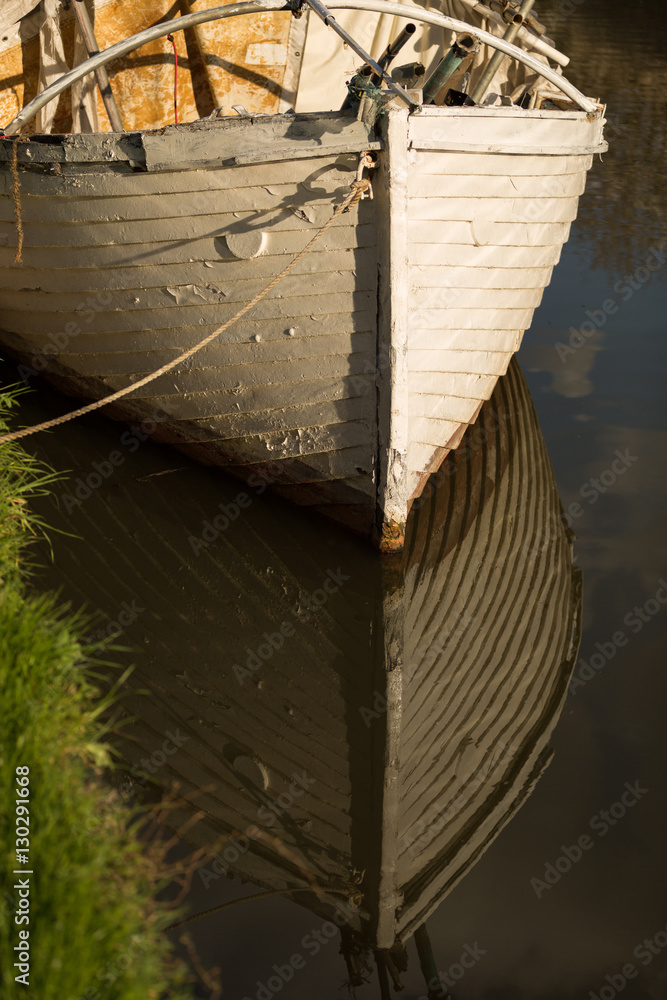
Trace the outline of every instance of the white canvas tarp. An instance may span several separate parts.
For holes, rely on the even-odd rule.
[[[40,0],[3,0],[0,10],[0,33],[5,33],[17,24],[21,19],[29,14],[33,9],[39,5]]]

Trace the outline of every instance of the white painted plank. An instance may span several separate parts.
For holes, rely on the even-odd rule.
[[[584,174],[591,168],[593,158],[591,154],[579,156],[556,156],[548,157],[528,155],[518,156],[507,154],[459,153],[447,151],[422,151],[412,150],[409,155],[410,166],[421,174],[430,174],[441,177],[447,174],[464,175],[477,174],[486,175],[490,173],[503,177],[552,175],[559,176],[580,172]]]
[[[329,379],[333,376],[365,375],[367,361],[363,355],[354,355],[348,358],[341,358],[334,356],[301,359],[298,363],[287,361],[173,371],[136,390],[131,398],[136,399],[160,395],[169,396],[187,393],[206,393],[216,389],[233,389],[242,386],[266,385],[272,382],[292,385],[292,389],[286,389],[286,395],[297,389],[301,380]],[[115,390],[130,384],[126,376],[107,377],[104,382]],[[206,400],[202,398],[201,403],[206,407]]]
[[[455,308],[415,308],[410,318],[410,326],[414,329],[441,331],[474,329],[479,330],[525,330],[532,320],[533,309],[485,309],[471,307],[467,309]]]
[[[503,290],[526,289],[537,289],[541,291],[549,284],[553,267],[484,267],[470,266],[464,267],[448,266],[445,272],[439,265],[412,265],[411,270],[411,278],[414,288],[425,289],[449,287],[455,290],[463,290],[477,301],[478,289],[496,289]]]
[[[216,327],[203,325],[194,327],[174,326],[167,329],[122,329],[111,332],[92,332],[83,325],[75,326],[71,337],[64,333],[67,326],[51,326],[35,320],[33,329],[26,334],[32,351],[50,356],[66,351],[79,354],[116,353],[135,351],[171,350],[178,353],[195,344]],[[260,343],[280,341],[299,341],[322,337],[350,335],[355,338],[374,331],[374,322],[364,321],[364,314],[337,314],[335,327],[322,321],[322,317],[310,316],[291,321],[297,324],[294,328],[274,319],[256,320],[245,317],[232,326],[200,353],[204,355],[216,344],[254,343],[255,336],[260,337]],[[288,336],[290,327],[296,330],[294,338]],[[17,348],[25,347],[25,339]],[[12,333],[6,332],[8,338]]]
[[[375,435],[374,425],[362,420],[320,426],[307,427],[291,430],[270,431],[257,435],[215,440],[225,441],[224,453],[235,457],[219,464],[231,465],[248,462],[274,461],[279,458],[292,458],[330,452],[336,452],[342,448],[360,446],[366,449],[369,456],[373,454]]]
[[[429,416],[425,417],[411,415],[409,423],[411,440],[437,447],[445,447],[460,427],[460,421],[453,421]]]
[[[172,395],[159,398],[160,405],[168,405],[170,414],[177,420],[200,423],[204,426],[217,417],[240,412],[249,414],[278,408],[293,400],[297,394],[301,405],[305,405],[349,399],[364,395],[375,397],[375,383],[372,377],[360,375],[327,377],[310,380],[286,381],[264,384],[247,384],[220,390],[217,384],[204,394]]]
[[[555,175],[551,173],[523,174],[512,171],[509,175],[505,173],[483,175],[478,173],[460,175],[447,173],[446,178],[446,193],[448,197],[455,198],[476,197],[485,202],[497,198],[531,198],[547,196],[554,199],[579,197],[585,189],[586,175],[584,171],[578,169],[574,172]],[[434,177],[439,175],[421,170],[421,164],[418,159],[409,176],[409,194],[411,198],[432,196],[439,193],[439,189],[434,187]]]
[[[430,464],[434,456],[436,449],[433,445],[416,441],[411,441],[408,450],[407,463],[410,470],[420,474],[426,470]]]
[[[489,222],[479,215],[476,220],[441,223],[425,221],[408,221],[408,235],[411,242],[422,244],[458,244],[479,246],[510,247],[551,247],[564,243],[569,235],[569,223],[542,224]]]
[[[21,187],[24,194],[45,197],[102,197],[119,198],[123,197],[224,190],[265,185],[292,183],[297,179],[308,190],[327,189],[349,180],[351,171],[356,171],[358,155],[350,153],[332,157],[330,171],[323,171],[323,160],[319,157],[301,160],[297,163],[267,164],[239,167],[226,167],[214,166],[189,170],[166,171],[155,174],[129,171],[125,173],[109,172],[101,165],[98,169],[90,170],[64,165],[62,175],[31,172],[21,172]],[[0,174],[5,187],[0,188],[6,194],[11,190],[12,180],[9,175]]]
[[[509,197],[481,200],[472,196],[460,198],[424,196],[411,198],[409,205],[409,217],[413,220],[442,221],[470,221],[483,215],[486,221],[510,223],[518,222],[541,223],[573,222],[577,214],[578,198],[552,197],[546,191],[539,197]]]
[[[418,392],[428,394],[432,393],[438,395],[451,395],[463,398],[471,398],[482,400],[490,398],[497,381],[497,376],[489,374],[481,375],[463,372],[415,371],[409,371],[409,385],[410,393]]]
[[[376,494],[372,471],[363,470],[363,463],[368,464],[368,453],[366,449],[343,449],[340,454],[346,461],[332,469],[328,465],[321,473],[318,467],[320,456],[308,457],[307,461],[312,470],[304,474],[303,478],[292,479],[289,485],[279,487],[277,493],[299,504],[314,507],[319,510],[330,505],[338,505],[344,502],[343,496],[352,490],[359,495],[355,500],[367,506],[367,501],[371,500],[370,511],[374,509]],[[325,495],[323,491],[316,505],[310,495],[306,502],[302,487],[310,485],[320,492],[322,485],[336,480],[335,495]]]
[[[411,329],[409,336],[409,352],[438,349],[514,352],[519,348],[523,334],[523,328],[508,330],[489,330],[483,329],[467,330],[461,329],[447,330],[437,328],[433,329]]]
[[[201,422],[201,440],[206,441],[213,437],[219,439],[242,438],[278,431],[293,431],[301,428],[320,427],[362,420],[370,425],[374,420],[374,399],[370,396],[365,396],[336,401],[285,406],[251,413],[239,412],[211,417]]]
[[[216,259],[167,264],[140,264],[125,266],[109,266],[102,269],[91,267],[67,268],[66,284],[58,260],[54,260],[51,266],[38,269],[26,266],[21,266],[21,288],[32,289],[49,293],[62,292],[64,287],[82,296],[118,289],[140,290],[172,285],[214,282],[238,283],[238,287],[261,278],[269,280],[289,262],[290,255],[261,256],[250,260],[224,260],[216,255]],[[357,275],[358,288],[375,288],[377,274],[373,249],[320,250],[317,244],[309,253],[298,262],[285,280],[287,288],[290,281],[308,280],[305,276],[349,273]],[[16,288],[16,269],[0,268],[0,289],[12,290]],[[85,307],[87,299],[83,298],[81,308]]]
[[[453,373],[461,372],[474,374],[499,376],[505,373],[511,357],[511,352],[455,350],[423,350],[409,352],[408,360],[410,372]]]
[[[294,470],[291,456],[274,458],[272,462],[280,469],[282,465],[290,465],[288,490],[296,503],[301,502],[297,491],[291,492],[292,484],[304,483],[319,484],[334,480],[339,481],[359,476],[368,477],[368,470],[373,468],[372,457],[369,453],[368,442],[360,446],[349,447],[343,446],[337,449],[319,453],[311,453],[300,460],[298,471]],[[359,484],[354,484],[361,492],[375,496],[375,486],[371,483],[369,488],[363,481]],[[324,495],[319,502],[326,503]],[[365,470],[359,474],[358,469]]]
[[[410,421],[417,417],[429,417],[452,421],[458,423],[468,423],[481,403],[478,399],[465,398],[448,394],[429,394],[410,392],[409,405]]]
[[[169,263],[220,260],[221,256],[213,236],[205,239],[174,242],[103,246],[99,247],[71,247],[66,255],[61,255],[61,268],[66,271],[76,267],[125,266],[132,263],[141,264]],[[353,226],[334,226],[321,240],[320,253],[326,248],[341,249],[375,246],[375,227],[369,224]],[[306,246],[310,233],[302,232],[269,233],[265,253],[268,256],[299,253]],[[54,269],[54,255],[52,247],[34,248],[26,244],[22,253],[27,267]],[[15,248],[11,242],[8,246],[0,246],[0,267],[14,267]],[[278,272],[282,265],[278,264],[274,273]],[[10,234],[10,241],[14,239],[14,232]]]
[[[74,219],[65,220],[56,218],[35,222],[24,222],[25,244],[32,247],[99,247],[114,244],[124,245],[185,240],[191,241],[212,237],[224,240],[225,235],[259,231],[278,239],[285,235],[302,232],[311,236],[329,220],[336,206],[332,202],[307,207],[308,222],[291,210],[276,208],[263,212],[235,212],[219,214],[192,215],[179,219],[162,218],[132,221],[119,221],[101,222],[89,225],[81,225]],[[358,212],[355,210],[335,218],[331,228],[345,228],[356,224]],[[5,234],[9,237],[15,230],[14,222],[0,222],[0,235]],[[232,256],[227,250],[225,256]]]
[[[316,181],[310,191],[296,180],[289,183],[203,191],[137,195],[122,197],[81,197],[71,203],[77,224],[162,219],[177,219],[209,214],[212,210],[219,214],[235,212],[266,211],[278,208],[288,211],[299,209],[307,213],[313,208],[332,207],[348,193],[353,173],[339,171],[339,185],[331,192],[316,188]],[[62,214],[66,203],[63,197],[50,199],[23,194],[21,208],[23,222],[43,222]],[[12,221],[14,217],[13,199],[0,198],[0,219]]]
[[[535,155],[543,158],[569,156],[576,156],[590,154],[601,154],[607,151],[609,145],[596,141],[577,146],[573,146],[569,144],[547,145],[527,145],[516,146],[512,143],[504,142],[492,143],[482,140],[478,142],[466,142],[444,138],[439,140],[422,140],[413,147],[419,150],[434,151],[448,151],[487,155],[509,154],[514,156],[527,155]]]
[[[460,147],[466,145],[502,145],[518,155],[523,148],[529,147],[547,150],[558,147],[561,151],[591,145],[598,146],[601,126],[598,120],[588,121],[585,114],[577,119],[561,116],[546,119],[534,116],[527,110],[511,116],[490,115],[484,117],[460,114],[453,112],[438,118],[429,116],[415,115],[410,118],[409,140],[413,148],[419,149],[433,142],[444,142]]]
[[[139,309],[158,309],[235,303],[240,306],[249,301],[269,283],[265,277],[242,281],[223,280],[224,271],[216,281],[210,268],[203,268],[199,265],[199,281],[169,283],[150,288],[135,287],[102,293],[97,301],[92,293],[91,303],[87,303],[80,292],[70,292],[69,281],[64,287],[61,279],[59,290],[45,294],[43,289],[29,290],[23,284],[20,290],[4,290],[2,294],[2,309],[15,309],[52,315],[78,312],[83,326],[89,322],[92,313],[99,311],[114,311],[133,312]],[[366,269],[367,282],[362,282],[350,271],[304,275],[289,274],[269,297],[294,302],[295,312],[303,312],[302,303],[310,297],[324,303],[327,295],[346,295],[351,305],[355,301],[354,296],[375,295],[375,269]],[[107,310],[100,310],[100,304],[107,304]],[[135,273],[135,284],[142,275]]]
[[[447,243],[436,244],[432,242],[425,243],[415,242],[409,246],[410,265],[449,266],[472,266],[484,269],[491,267],[501,269],[515,269],[523,266],[540,268],[555,265],[559,260],[562,250],[562,244],[530,247],[524,246],[508,246],[500,252],[497,246],[475,246],[468,243],[451,244]]]
[[[177,306],[148,310],[138,308],[131,312],[97,312],[87,325],[88,333],[114,332],[193,327],[198,324],[201,328],[199,339],[203,339],[207,328],[212,329],[230,319],[238,310],[238,303],[225,303],[224,299],[217,303],[205,303],[200,306]],[[266,297],[253,310],[253,319],[275,319],[280,325],[280,330],[298,324],[300,317],[321,316],[322,322],[334,324],[338,321],[329,317],[359,313],[354,328],[371,329],[375,327],[375,303],[370,293],[361,292],[352,296],[345,293],[284,300]],[[16,332],[30,334],[37,317],[43,315],[8,309],[4,312],[7,327]],[[51,330],[65,329],[72,313],[54,314],[50,318]]]
[[[379,212],[378,229],[379,292],[378,313],[378,342],[380,355],[391,358],[389,370],[382,370],[378,385],[378,435],[380,462],[378,472],[378,499],[385,521],[401,526],[406,522],[408,498],[406,474],[407,468],[406,459],[409,440],[408,413],[408,340],[410,309],[407,217],[408,209],[407,180],[407,110],[391,105],[381,124],[388,154],[382,161],[379,173],[376,203]]]
[[[297,367],[304,358],[344,358],[359,354],[364,355],[370,363],[374,360],[375,332],[362,333],[335,335],[298,340],[291,338],[257,343],[250,341],[231,343],[213,343],[201,351],[186,364],[188,368],[206,369],[236,365],[264,364],[276,361],[292,361]],[[125,374],[129,375],[156,370],[182,353],[182,347],[173,349],[125,350],[112,353],[103,353],[98,350],[82,353],[66,350],[58,355],[63,364],[83,374],[102,376]],[[73,339],[72,346],[77,346]]]
[[[420,275],[411,270],[413,304],[420,309],[445,309],[460,310],[467,309],[475,316],[479,310],[499,310],[534,309],[540,304],[543,293],[543,287],[527,288],[502,288],[480,289],[461,288],[448,283],[449,276],[448,272],[440,272],[443,279],[443,287],[422,287],[419,282]]]
[[[516,104],[487,107],[483,105],[455,107],[449,108],[441,106],[429,105],[422,107],[420,113],[426,121],[434,119],[446,120],[447,115],[452,114],[462,118],[471,118],[482,123],[485,118],[503,119],[508,118],[517,118],[521,116],[546,120],[556,119],[579,120],[588,114],[577,108],[571,108],[564,110],[535,109],[527,110],[521,109]]]

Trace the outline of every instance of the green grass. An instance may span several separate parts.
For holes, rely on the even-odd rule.
[[[110,695],[102,696],[97,686],[100,650],[82,645],[85,619],[62,613],[53,597],[32,594],[26,576],[30,569],[30,544],[46,527],[28,510],[31,497],[48,490],[55,477],[15,444],[0,445],[0,827],[0,993],[4,1000],[149,1000],[168,997],[180,1000],[191,996],[185,968],[174,960],[163,929],[174,920],[174,913],[155,901],[166,869],[160,846],[148,847],[137,836],[141,820],[101,777],[102,768],[110,763],[101,716],[108,715]],[[29,767],[29,840],[30,920],[20,925],[15,922],[17,867],[15,822],[17,767]],[[19,929],[29,930],[30,973],[28,987],[15,980]],[[0,433],[4,432],[17,397],[0,393]]]

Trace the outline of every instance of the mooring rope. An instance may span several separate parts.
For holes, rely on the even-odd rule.
[[[18,159],[19,137],[17,136],[13,143],[10,163],[10,167],[13,180],[12,191],[17,231],[17,247],[14,260],[14,263],[18,264],[22,263],[22,251],[24,239],[24,235],[21,204],[20,179],[18,165]]]
[[[231,318],[217,328],[198,343],[174,359],[140,380],[109,395],[68,413],[31,427],[0,436],[0,444],[7,443],[60,425],[110,404],[147,384],[181,364],[205,347],[244,315],[276,287],[276,286],[312,248],[342,213],[355,207],[370,186],[370,179],[362,177],[363,169],[370,167],[374,162],[369,153],[363,152],[360,158],[356,179],[352,182],[350,192],[341,204],[337,206],[330,218],[299,253],[283,269],[269,284]]]

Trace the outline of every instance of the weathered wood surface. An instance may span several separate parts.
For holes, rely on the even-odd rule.
[[[436,108],[426,107],[419,116],[414,116],[411,127],[411,148],[425,150],[445,150],[484,154],[532,156],[540,158],[582,156],[604,152],[608,146],[602,139],[599,118],[582,112],[540,111],[530,114],[529,121],[517,106],[506,108],[461,108],[452,116],[438,115]]]
[[[303,502],[348,519],[352,503],[354,528],[371,535],[377,523],[394,522],[399,546],[410,499],[418,495],[425,477],[457,442],[517,350],[567,236],[591,156],[522,154],[521,141],[532,145],[553,134],[573,147],[601,135],[601,124],[580,113],[529,113],[502,109],[425,109],[417,115],[392,106],[374,137],[352,114],[332,113],[214,120],[130,135],[50,136],[20,144],[21,211],[25,237],[22,267],[13,264],[16,233],[7,142],[0,147],[0,298],[3,346],[57,377],[67,392],[98,397],[127,386],[175,357],[228,319],[298,253],[348,192],[362,149],[383,146],[374,179],[376,197],[337,219],[324,238],[273,293],[199,355],[135,393],[114,413],[136,417],[162,406],[172,415],[159,432],[205,461],[223,465],[246,477],[269,461],[283,468],[272,484],[297,499],[297,484],[321,482],[303,493]],[[420,149],[438,133],[463,139],[503,137],[517,146],[513,155]],[[358,504],[349,494],[358,481]]]
[[[82,200],[73,186],[64,186],[56,196],[25,194],[26,266],[3,291],[5,346],[25,355],[47,356],[68,391],[99,396],[161,366],[230,317],[268,282],[328,219],[335,204],[348,191],[358,157],[318,152],[317,158],[274,164],[269,174],[265,165],[203,171],[203,181],[184,170],[164,174],[167,192],[162,210],[160,195],[139,196],[136,173],[120,174],[112,194],[90,190]],[[195,360],[137,392],[127,413],[166,407],[173,419],[160,431],[170,440],[206,449],[201,457],[230,467],[307,460],[309,467],[272,477],[276,486],[292,487],[295,479],[342,485],[316,498],[318,506],[344,496],[342,516],[347,517],[356,479],[359,509],[352,512],[356,529],[371,534],[375,508],[373,493],[376,432],[374,371],[376,312],[375,220],[365,203],[358,209],[337,221],[320,245],[284,284]],[[239,261],[230,251],[226,236],[258,228],[268,233],[261,256]],[[265,121],[238,120],[220,131],[249,136],[246,146],[266,131]],[[220,181],[221,212],[216,212],[214,176]],[[300,131],[289,117],[280,121],[283,131]],[[70,214],[73,194],[84,218]],[[15,225],[8,219],[0,228],[9,238]],[[63,247],[67,256],[52,253],[54,244]],[[329,116],[323,116],[320,131],[327,132]],[[141,176],[154,191],[150,173]],[[240,178],[238,187],[232,185],[229,174]],[[188,200],[192,186],[201,193]]]
[[[207,119],[151,131],[132,132],[120,134],[77,134],[57,136],[34,136],[30,143],[19,145],[18,162],[24,164],[42,164],[57,168],[66,164],[102,164],[150,171],[189,170],[215,165],[340,155],[366,148],[379,148],[379,143],[369,137],[367,127],[350,111],[295,115],[244,116]],[[11,155],[11,143],[0,144],[0,162],[7,162]]]

